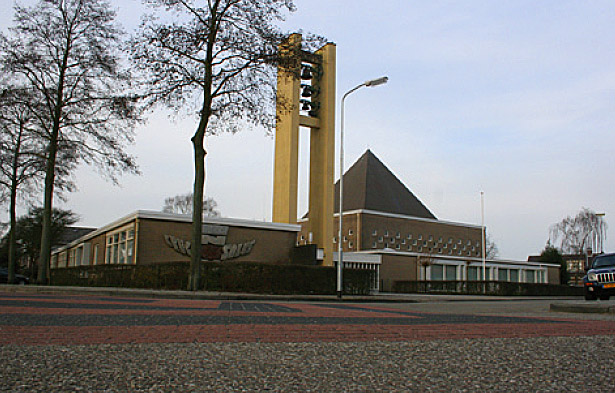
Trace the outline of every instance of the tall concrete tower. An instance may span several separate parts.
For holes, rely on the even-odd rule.
[[[281,60],[278,68],[276,112],[277,116],[275,143],[274,189],[273,196],[273,222],[297,224],[299,132],[300,127],[310,128],[309,226],[309,231],[312,235],[312,242],[324,250],[324,265],[333,266],[332,252],[333,226],[335,135],[335,115],[336,45],[329,43],[313,53],[302,49],[302,38],[300,34],[292,34],[280,47]]]

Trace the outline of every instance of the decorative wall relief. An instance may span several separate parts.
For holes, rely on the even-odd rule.
[[[203,228],[201,241],[202,243],[202,251],[201,256],[203,260],[218,260],[223,261],[232,259],[249,254],[252,250],[257,240],[253,240],[237,244],[226,244],[226,238],[229,230],[229,226],[204,225]],[[179,253],[187,256],[191,256],[191,243],[171,235],[164,235],[165,243]]]

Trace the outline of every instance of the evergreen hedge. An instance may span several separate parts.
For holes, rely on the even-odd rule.
[[[293,265],[280,265],[244,262],[205,262],[201,264],[203,290],[210,291],[279,294],[336,294],[336,270],[332,267]],[[51,285],[68,286],[145,288],[150,289],[179,290],[186,289],[188,284],[189,264],[182,262],[147,265],[100,265],[51,269]],[[373,273],[365,270],[344,269],[344,294],[365,295],[370,294],[370,283]]]

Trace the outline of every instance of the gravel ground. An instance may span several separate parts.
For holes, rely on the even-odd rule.
[[[0,392],[247,392],[260,391],[283,392],[393,392],[420,391],[447,392],[510,391],[573,392],[577,391],[612,392],[615,385],[615,336],[510,339],[477,339],[399,342],[339,343],[301,343],[171,344],[65,346],[0,346]]]

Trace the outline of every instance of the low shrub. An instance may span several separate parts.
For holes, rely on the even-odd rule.
[[[203,262],[202,267],[202,289],[208,291],[283,294],[336,294],[336,270],[332,267],[293,265],[280,265],[244,262]],[[51,269],[51,285],[70,286],[143,288],[171,290],[186,289],[188,284],[189,264],[181,262],[150,265],[107,265],[85,266]],[[344,294],[365,295],[370,293],[370,284],[373,272],[364,270],[345,269],[344,274]]]
[[[583,289],[580,287],[574,287],[563,285],[559,285],[528,283],[520,283],[493,281],[394,281],[392,291],[399,293],[428,293],[481,295],[484,294],[498,296],[583,296]]]

